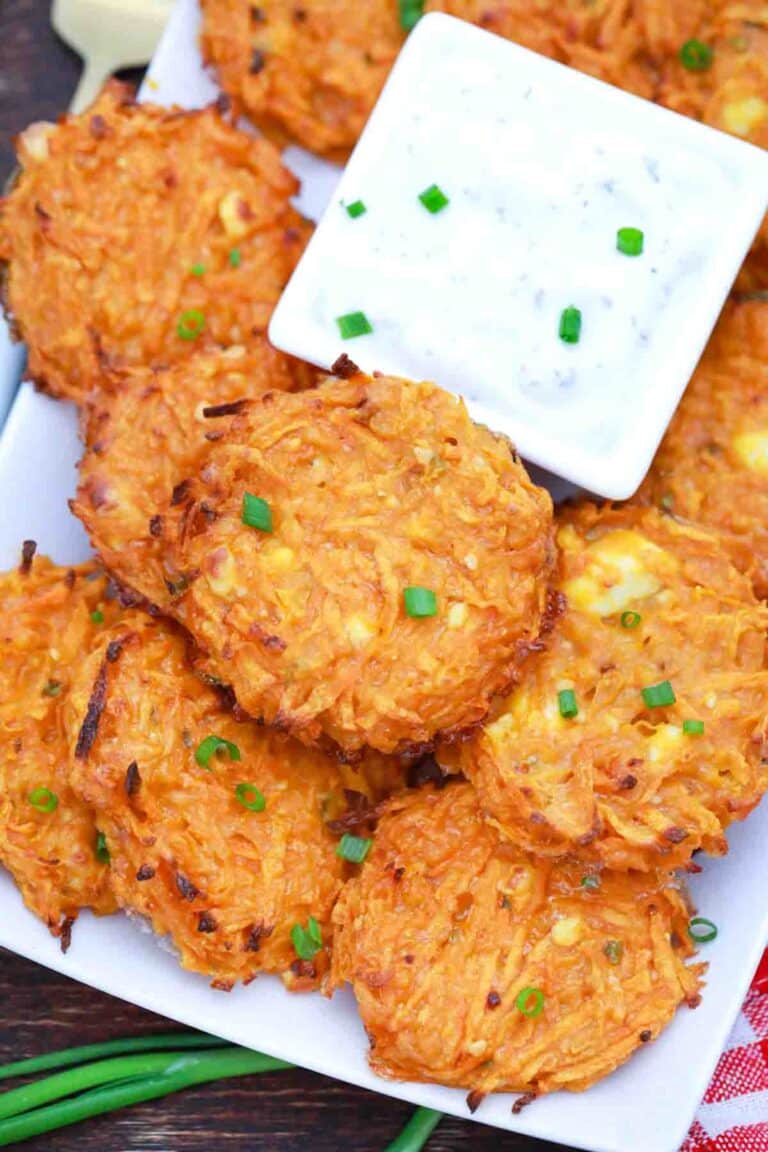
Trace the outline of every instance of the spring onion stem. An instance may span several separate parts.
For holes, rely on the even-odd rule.
[[[169,1049],[228,1047],[228,1042],[222,1039],[193,1031],[166,1033],[120,1039],[76,1047],[14,1062],[0,1067],[0,1080],[25,1076],[48,1070],[80,1064],[92,1059],[135,1052]]]
[[[97,1115],[169,1094],[194,1085],[230,1077],[236,1077],[288,1068],[290,1064],[264,1055],[239,1048],[231,1048],[218,1052],[187,1054],[167,1054],[165,1071],[99,1086],[74,1097],[0,1121],[0,1148]]]
[[[434,1130],[443,1118],[443,1114],[431,1109],[419,1107],[398,1136],[387,1148],[384,1152],[419,1152],[424,1146]]]

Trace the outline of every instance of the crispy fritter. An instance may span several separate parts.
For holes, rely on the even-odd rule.
[[[222,436],[241,399],[272,389],[291,389],[304,382],[308,369],[273,349],[263,337],[248,348],[233,346],[224,351],[205,353],[165,370],[139,369],[126,370],[115,393],[107,395],[89,411],[85,427],[86,452],[80,463],[80,483],[71,509],[83,521],[95,550],[120,581],[156,605],[163,606],[169,599],[162,560],[164,536],[169,530],[158,510],[171,499],[171,515],[183,499],[184,485],[196,474],[213,439]]]
[[[768,598],[768,299],[729,303],[665,437],[648,476],[635,499],[668,508],[679,516],[719,529],[735,565],[752,577],[757,595]]]
[[[491,696],[513,680],[518,663],[539,632],[553,558],[550,496],[533,484],[506,439],[472,423],[462,402],[433,385],[359,374],[350,379],[327,381],[316,390],[296,394],[276,393],[250,402],[221,442],[214,444],[187,513],[175,557],[179,594],[172,607],[247,711],[311,744],[334,740],[348,756],[367,745],[389,754],[427,747],[440,732],[447,739],[483,720]],[[412,619],[405,611],[405,588],[423,588],[436,595],[436,615]],[[247,526],[242,519],[245,494],[267,502],[273,522],[270,532]]]
[[[73,688],[66,718],[72,756],[72,783],[85,802],[93,806],[111,856],[112,883],[119,905],[147,917],[158,934],[171,936],[185,968],[211,976],[220,988],[251,979],[260,971],[280,973],[289,988],[314,987],[328,967],[331,913],[346,867],[335,851],[338,841],[325,826],[326,808],[343,807],[342,780],[335,762],[251,722],[238,720],[230,708],[188,668],[184,638],[165,622],[135,612],[126,616],[85,662]],[[290,937],[296,923],[305,927],[314,916],[322,931],[322,947],[312,959],[298,959]],[[206,769],[195,755],[210,735],[234,744],[237,756],[213,754]],[[262,812],[245,806],[237,799],[239,785],[256,788],[266,801]],[[246,792],[245,801],[258,804],[256,792]]]
[[[221,86],[258,126],[282,143],[293,139],[315,153],[342,160],[354,147],[405,37],[394,0],[356,0],[352,3],[324,0],[266,0],[257,7],[246,0],[203,0],[203,53],[216,68]]]
[[[492,1091],[518,1091],[537,1095],[560,1089],[583,1090],[615,1069],[639,1047],[657,1037],[683,1002],[696,1006],[703,968],[683,963],[692,952],[687,934],[688,910],[670,875],[602,872],[598,887],[586,888],[578,861],[537,860],[507,843],[483,819],[474,789],[460,782],[438,793],[430,789],[395,799],[380,822],[373,846],[360,874],[345,887],[334,912],[333,984],[351,983],[371,1042],[370,1062],[375,1072],[389,1078],[436,1082],[471,1090],[470,1107]]]
[[[590,3],[576,0],[566,3],[532,4],[526,0],[427,0],[425,11],[441,11],[463,18],[583,72],[768,148],[768,11],[762,0],[689,0],[685,3],[657,0],[601,0]],[[680,60],[681,47],[694,38],[712,49],[711,66],[689,71]]]
[[[32,559],[33,545],[20,569],[0,574],[0,597],[3,609],[0,636],[0,861],[12,874],[29,909],[43,920],[67,949],[73,920],[83,906],[105,915],[116,908],[109,884],[109,870],[97,852],[97,832],[91,810],[76,797],[69,784],[67,747],[62,714],[78,664],[119,609],[107,597],[106,579],[92,564],[62,569],[43,556]]]
[[[111,82],[86,114],[67,117],[58,125],[35,124],[19,138],[19,160],[23,169],[12,192],[0,205],[0,260],[7,261],[6,304],[29,351],[29,373],[53,394],[83,401],[97,386],[108,387],[117,379],[107,369],[138,365],[153,366],[185,360],[207,342],[222,345],[241,344],[265,332],[273,308],[303,248],[310,228],[289,203],[298,186],[272,145],[232,128],[216,108],[189,111],[134,104],[124,86]]]
[[[568,606],[549,638],[547,652],[529,664],[525,682],[509,696],[490,724],[457,751],[439,753],[443,762],[460,766],[477,788],[483,804],[513,842],[543,854],[577,853],[585,860],[619,869],[684,866],[698,848],[717,856],[727,851],[724,829],[750,813],[768,787],[768,673],[764,654],[768,609],[755,600],[749,581],[729,563],[719,537],[648,508],[599,509],[585,505],[559,514],[560,585]],[[677,702],[664,707],[646,699],[642,690],[669,682]],[[578,716],[562,717],[559,693],[573,691]],[[703,733],[684,729],[687,722],[701,722]],[[563,699],[566,713],[574,701]]]

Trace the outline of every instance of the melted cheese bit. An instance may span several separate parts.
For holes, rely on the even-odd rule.
[[[564,590],[569,604],[579,610],[601,617],[618,613],[659,592],[664,586],[665,577],[675,571],[677,563],[671,555],[638,532],[632,530],[618,529],[589,544],[582,553],[586,564],[583,574],[565,583]],[[581,543],[573,529],[567,526],[558,533],[559,544],[567,551],[575,551]]]
[[[768,474],[768,429],[758,431],[742,433],[734,437],[732,443],[733,448],[740,459],[749,470],[763,474]]]

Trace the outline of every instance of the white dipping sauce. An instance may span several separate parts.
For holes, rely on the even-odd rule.
[[[328,368],[342,351],[363,368],[430,380],[464,396],[474,416],[511,436],[525,458],[584,487],[614,498],[627,497],[637,488],[693,369],[765,211],[768,194],[768,158],[757,149],[614,89],[448,16],[426,16],[408,40],[336,193],[274,315],[269,335],[278,347]],[[336,318],[361,310],[374,328],[368,335],[342,341]],[[561,312],[571,305],[582,311],[580,342],[566,345],[558,336]],[[617,251],[617,229],[634,227],[644,232],[644,252],[635,258]],[[451,201],[438,214],[429,213],[417,197],[435,183]],[[364,202],[366,213],[351,219],[344,205]]]

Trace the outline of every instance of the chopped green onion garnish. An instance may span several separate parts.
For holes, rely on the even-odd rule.
[[[614,966],[618,965],[621,961],[623,953],[623,946],[620,941],[610,940],[604,944],[603,951],[609,963]]]
[[[261,498],[250,493],[246,492],[243,497],[241,520],[246,525],[266,533],[271,533],[273,529],[272,512],[269,504]]]
[[[449,199],[437,185],[433,184],[422,192],[418,198],[424,207],[432,214],[437,214],[449,205]]]
[[[543,992],[539,989],[531,987],[526,987],[516,996],[515,1005],[520,1012],[525,1016],[531,1018],[535,1018],[543,1011],[545,1000]]]
[[[97,609],[92,611],[90,615],[91,621],[95,624],[99,624],[103,623],[105,618],[102,609]]]
[[[336,320],[337,325],[342,339],[349,339],[372,333],[373,328],[366,316],[363,312],[358,311],[340,316]]]
[[[204,275],[206,270],[205,265],[201,263],[198,263],[193,265],[190,269],[190,273],[194,276],[199,277]]]
[[[700,917],[696,917],[689,920],[688,931],[689,937],[696,943],[707,943],[712,941],[718,936],[718,928],[713,922],[705,918]]]
[[[622,627],[626,629],[634,629],[641,623],[642,617],[637,611],[626,611],[621,614],[620,621]]]
[[[322,947],[322,935],[320,927],[316,919],[310,915],[306,929],[300,924],[295,924],[291,931],[291,938],[295,952],[300,959],[310,962]]]
[[[582,877],[580,884],[583,888],[591,890],[596,890],[600,888],[600,880],[598,876],[594,875],[586,875]]]
[[[195,760],[202,767],[209,768],[211,759],[214,754],[226,751],[231,761],[241,761],[241,754],[237,745],[227,740],[211,734],[199,744],[195,752]]]
[[[181,339],[189,341],[195,340],[203,332],[205,325],[205,316],[200,310],[192,309],[184,312],[180,318],[177,327],[177,334]]]
[[[399,16],[401,26],[404,30],[409,31],[413,29],[420,19],[423,14],[424,0],[398,0]]]
[[[625,227],[618,230],[616,243],[618,251],[629,256],[637,256],[643,253],[644,245],[644,234],[641,230],[631,227]]]
[[[347,214],[353,219],[357,218],[366,213],[367,209],[365,204],[361,200],[357,200],[345,206]]]
[[[676,696],[669,680],[665,680],[655,685],[649,686],[642,689],[642,696],[647,708],[651,708],[662,707],[671,705],[676,702]]]
[[[42,689],[42,695],[50,697],[54,697],[58,695],[62,688],[62,684],[59,680],[50,679]]]
[[[683,721],[683,732],[692,735],[700,735],[704,734],[704,722],[696,719],[687,719]]]
[[[108,863],[110,859],[110,854],[108,849],[105,835],[101,832],[98,832],[96,837],[95,852],[96,859],[100,862],[104,863]]]
[[[563,310],[560,318],[559,331],[560,338],[563,342],[574,344],[579,342],[580,338],[582,323],[582,315],[580,310],[572,305]]]
[[[691,39],[682,45],[679,53],[680,61],[687,70],[694,71],[704,71],[709,69],[712,65],[714,53],[710,46],[696,39]]]
[[[667,511],[671,511],[674,506],[674,497],[670,494],[665,494],[659,499],[660,507]]]
[[[233,248],[229,254],[229,264],[234,268],[240,267],[241,262],[241,251],[237,248]]]
[[[345,832],[336,850],[337,856],[352,863],[359,864],[364,861],[369,851],[372,844],[372,839],[359,837]]]
[[[437,615],[437,600],[434,591],[420,586],[412,586],[404,589],[403,595],[405,611],[409,617],[418,618],[431,617]]]
[[[575,692],[569,688],[558,692],[558,703],[561,717],[568,719],[573,718],[578,714],[578,707]]]
[[[235,791],[236,798],[241,805],[247,809],[254,812],[263,812],[266,806],[266,800],[263,794],[255,785],[246,782],[242,782],[237,784]]]
[[[39,811],[46,813],[52,813],[57,807],[59,802],[56,794],[46,787],[38,787],[28,794],[28,802]]]

